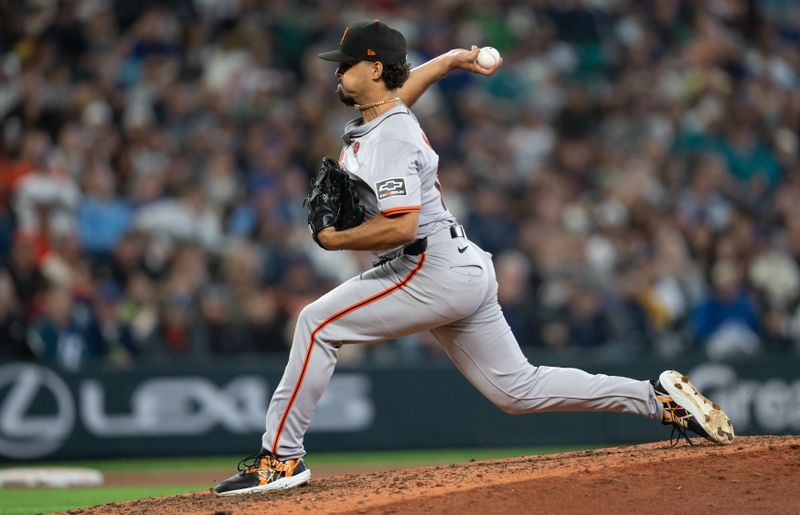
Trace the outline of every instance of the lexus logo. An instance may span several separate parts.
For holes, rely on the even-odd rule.
[[[0,367],[0,455],[18,459],[29,459],[46,455],[59,448],[73,430],[75,419],[75,404],[66,383],[53,372],[45,368],[29,364],[13,364]],[[46,410],[39,410],[35,412],[31,409],[34,404],[46,407]]]

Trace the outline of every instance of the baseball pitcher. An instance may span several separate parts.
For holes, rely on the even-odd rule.
[[[347,26],[337,49],[318,56],[337,63],[338,95],[341,101],[356,108],[361,114],[345,126],[340,158],[323,160],[308,199],[310,233],[324,250],[370,250],[376,254],[375,266],[334,289],[303,309],[297,322],[287,367],[269,405],[260,451],[239,463],[239,472],[215,487],[218,496],[290,488],[308,482],[311,473],[304,463],[304,435],[336,365],[338,351],[343,345],[376,343],[421,331],[431,331],[458,369],[484,395],[505,412],[516,414],[555,411],[596,411],[633,413],[671,425],[685,436],[688,429],[718,444],[729,444],[735,435],[731,423],[721,409],[703,396],[677,371],[664,371],[655,382],[592,374],[577,369],[534,366],[526,360],[498,305],[495,273],[490,255],[477,246],[445,206],[437,177],[438,157],[409,108],[429,86],[451,70],[462,69],[489,76],[502,62],[486,70],[476,63],[478,48],[452,50],[411,71],[406,61],[406,43],[402,34],[377,20]]]

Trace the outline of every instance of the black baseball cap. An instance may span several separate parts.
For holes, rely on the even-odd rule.
[[[345,28],[338,49],[318,54],[319,57],[325,60],[338,62],[379,61],[389,63],[406,63],[406,41],[403,35],[398,31],[377,20],[355,23]]]

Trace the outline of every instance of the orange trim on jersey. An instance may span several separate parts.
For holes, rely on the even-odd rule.
[[[308,348],[297,384],[294,389],[286,408],[278,428],[272,447],[272,453],[275,458],[279,458],[277,453],[279,440],[291,409],[295,401],[307,370],[317,334],[328,325],[348,314],[381,299],[406,286],[414,277],[424,264],[427,255],[423,252],[415,268],[410,271],[405,278],[384,290],[374,295],[356,303],[338,312],[327,319],[315,328],[311,335]]]
[[[380,212],[381,215],[386,217],[400,214],[404,214],[414,212],[420,212],[420,206],[402,206],[388,209]]]

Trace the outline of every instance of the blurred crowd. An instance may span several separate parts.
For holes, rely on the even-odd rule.
[[[323,155],[338,155],[343,124],[357,113],[336,101],[334,66],[316,58],[317,52],[335,47],[346,23],[377,17],[406,34],[412,66],[453,48],[491,44],[502,52],[505,66],[490,78],[452,72],[413,107],[440,159],[440,177],[447,205],[465,226],[470,238],[494,254],[503,309],[522,347],[610,349],[621,357],[654,352],[669,355],[700,348],[714,359],[800,349],[800,79],[800,6],[789,0],[541,0],[488,2],[461,0],[331,2],[327,1],[159,0],[0,2],[0,357],[33,359],[73,369],[94,362],[123,366],[150,360],[204,359],[225,354],[286,352],[298,310],[342,281],[370,266],[371,254],[321,251],[307,234],[304,201],[311,172]],[[371,351],[391,359],[436,355],[436,346],[423,334],[375,348],[347,350],[342,358],[356,360]]]

